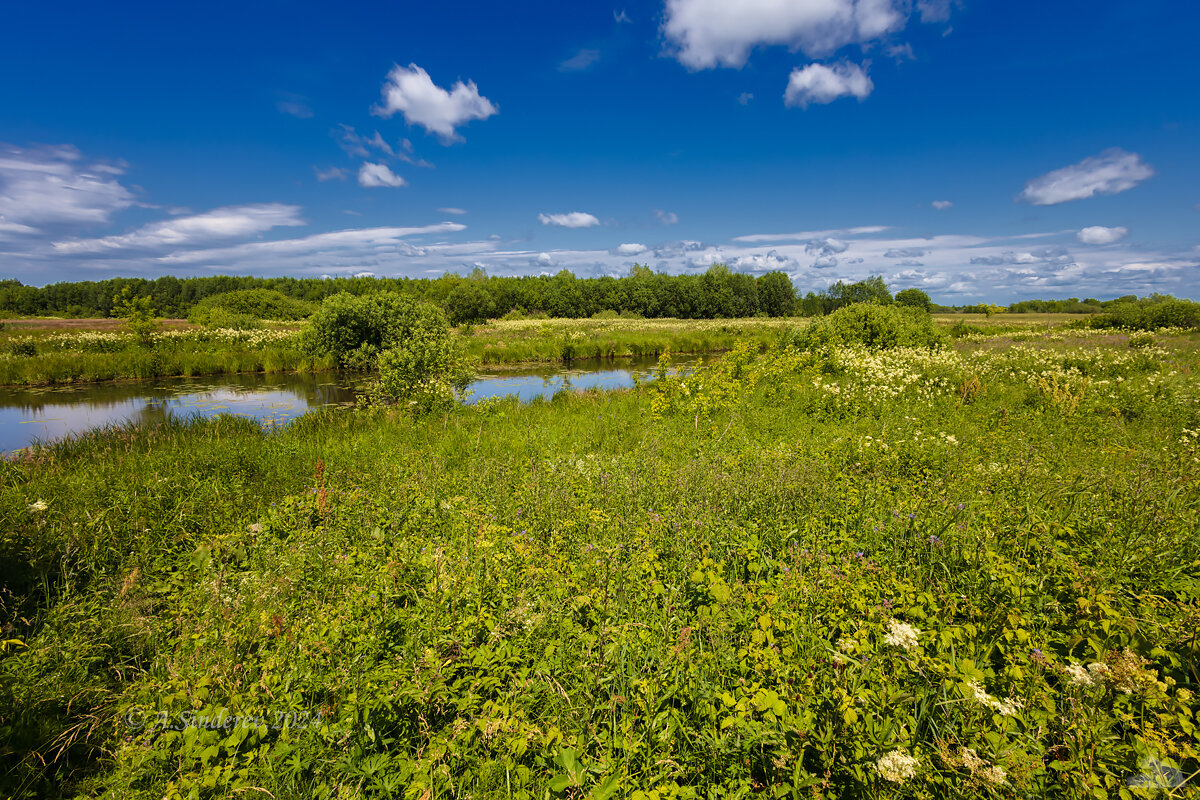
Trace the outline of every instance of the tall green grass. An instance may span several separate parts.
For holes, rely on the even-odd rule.
[[[1004,350],[768,350],[750,341],[710,368],[627,392],[566,394],[528,405],[496,400],[421,419],[385,412],[316,413],[273,433],[233,419],[101,432],[0,465],[5,637],[17,640],[0,660],[0,788],[10,797],[420,797],[998,796],[1124,796],[1138,774],[1191,775],[1197,765],[1194,720],[1200,605],[1200,415],[1195,341],[1167,338],[1148,348],[1029,343]],[[206,729],[188,714],[263,716],[249,727]],[[890,768],[896,753],[916,760],[912,778]]]

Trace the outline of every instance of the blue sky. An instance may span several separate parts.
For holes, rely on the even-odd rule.
[[[1193,55],[1200,5],[1165,1],[1060,3],[983,0],[669,0],[622,3],[311,3],[285,2],[133,3],[26,3],[6,7],[0,42],[0,275],[33,284],[104,277],[214,274],[435,276],[482,266],[491,274],[626,274],[634,261],[674,273],[703,270],[716,260],[750,273],[783,268],[802,291],[880,273],[896,289],[915,286],[944,302],[1165,292],[1200,298],[1200,66]]]

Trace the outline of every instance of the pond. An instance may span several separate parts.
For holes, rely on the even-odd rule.
[[[356,392],[366,378],[327,372],[323,374],[253,374],[98,383],[56,387],[0,387],[0,452],[9,453],[39,442],[50,442],[98,428],[131,423],[151,423],[194,416],[239,415],[270,425],[283,424],[315,408],[354,405]],[[653,357],[610,361],[541,366],[495,372],[481,372],[469,388],[467,402],[512,395],[526,402],[538,397],[550,397],[561,390],[612,389],[632,386],[635,379],[648,379],[657,362]],[[675,359],[674,369],[691,369],[703,362],[703,357]]]

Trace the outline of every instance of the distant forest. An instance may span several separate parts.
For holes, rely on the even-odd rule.
[[[938,306],[922,290],[906,289],[893,296],[880,276],[855,283],[834,282],[828,289],[799,296],[787,274],[777,271],[756,277],[716,264],[700,275],[667,275],[636,264],[627,277],[577,278],[566,269],[553,276],[489,277],[479,268],[466,277],[450,274],[434,279],[360,277],[348,278],[311,278],[228,276],[181,278],[167,276],[154,279],[129,278],[57,283],[41,287],[27,286],[16,280],[0,280],[0,314],[36,316],[107,317],[113,314],[114,298],[128,288],[134,297],[149,297],[158,316],[185,318],[200,300],[229,292],[252,289],[274,290],[290,298],[315,304],[340,291],[354,294],[393,291],[421,298],[443,307],[454,324],[511,316],[589,317],[606,312],[628,316],[706,319],[760,316],[822,315],[853,302],[899,302],[938,311],[1095,313],[1120,302],[1134,300],[1133,296],[1106,301],[1093,299],[1029,300],[1002,307],[984,304],[975,306]]]

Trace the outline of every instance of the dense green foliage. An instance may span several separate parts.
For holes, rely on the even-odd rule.
[[[917,308],[926,312],[931,311],[932,305],[931,299],[928,294],[921,290],[913,288],[909,288],[897,292],[894,299],[897,304]]]
[[[332,358],[341,367],[363,370],[373,369],[380,352],[398,347],[411,338],[447,337],[447,321],[439,308],[390,291],[360,296],[343,293],[327,298],[313,315],[302,334],[303,347],[314,356]]]
[[[872,303],[856,303],[841,308],[794,332],[792,339],[797,346],[811,350],[857,345],[871,348],[922,347],[933,348],[948,343],[948,336],[936,327],[930,315],[919,308],[900,305],[880,305]]]
[[[628,276],[579,279],[566,269],[553,276],[489,277],[479,268],[466,277],[451,274],[434,279],[360,277],[308,279],[284,277],[215,276],[182,279],[168,276],[152,280],[128,278],[53,284],[38,288],[12,280],[0,280],[0,314],[102,317],[113,316],[113,296],[127,288],[136,296],[150,297],[154,308],[167,317],[190,317],[197,304],[212,296],[255,290],[275,292],[313,307],[334,294],[345,292],[358,295],[379,292],[399,292],[440,306],[455,326],[514,315],[584,318],[607,312],[646,318],[712,319],[756,316],[823,315],[855,302],[891,303],[892,295],[880,276],[852,283],[838,281],[823,290],[810,290],[800,299],[788,275],[776,270],[756,277],[717,265],[700,275],[667,275],[636,264]],[[1130,296],[1104,301],[1094,299],[1030,300],[1013,303],[1006,309],[1013,313],[1062,313],[1095,314],[1125,302],[1153,303],[1170,298],[1154,295],[1143,300]],[[221,323],[225,327],[241,326],[254,312],[234,312]],[[959,306],[934,305],[932,311],[983,312],[983,305]],[[926,293],[914,288],[900,292],[915,300]],[[292,319],[275,311],[258,319]]]
[[[312,305],[341,292],[359,295],[382,292],[396,292],[440,306],[455,324],[505,316],[510,312],[547,314],[555,317],[584,318],[605,310],[651,318],[666,317],[693,319],[746,317],[758,314],[779,315],[786,313],[795,294],[790,279],[782,271],[756,277],[717,265],[700,275],[666,275],[636,265],[627,278],[578,279],[566,269],[553,276],[488,277],[480,270],[466,278],[450,274],[437,279],[383,278],[306,279],[223,276],[201,278],[117,279],[95,282],[57,283],[40,288],[21,285],[17,280],[0,281],[0,312],[28,315],[109,316],[112,311],[112,295],[128,288],[136,295],[149,297],[165,316],[185,316],[206,297],[240,291],[269,290]],[[766,289],[765,304],[760,304],[759,289]]]
[[[18,797],[483,798],[608,797],[1132,797],[1136,780],[1176,782],[1198,770],[1195,722],[1200,619],[1200,389],[1196,338],[1155,337],[1135,348],[1105,330],[1069,334],[971,342],[968,349],[739,347],[711,368],[628,392],[560,396],[548,403],[491,402],[423,418],[383,411],[314,415],[272,434],[235,419],[101,433],[0,464],[0,612],[5,632],[0,674],[0,795]]]
[[[809,292],[800,302],[800,307],[804,316],[818,316],[832,313],[847,306],[858,303],[867,304],[888,305],[893,302],[893,296],[881,276],[872,276],[865,280],[849,284],[840,280],[829,286],[828,290],[819,292]]]
[[[289,297],[275,290],[261,289],[246,289],[211,295],[201,300],[192,307],[188,314],[189,321],[211,327],[232,327],[230,321],[295,321],[307,318],[314,310],[311,304]]]
[[[378,377],[367,390],[367,401],[375,405],[395,406],[418,413],[426,413],[451,407],[474,376],[474,364],[464,355],[461,340],[445,331],[425,330],[415,332],[399,344],[380,353],[377,360]]]
[[[1153,331],[1166,328],[1200,329],[1200,303],[1172,298],[1165,298],[1160,301],[1151,303],[1124,302],[1113,305],[1104,313],[1083,321],[1084,327],[1099,328],[1116,328],[1128,330]]]

